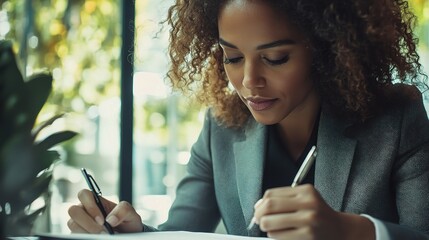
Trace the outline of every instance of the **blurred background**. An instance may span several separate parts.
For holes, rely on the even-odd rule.
[[[36,0],[0,0],[0,39],[12,39],[23,71],[27,76],[46,69],[53,73],[54,81],[54,90],[38,121],[44,121],[56,113],[67,113],[66,117],[57,121],[51,130],[69,129],[79,132],[79,136],[63,145],[61,151],[63,160],[54,170],[55,181],[52,186],[52,203],[48,229],[52,232],[69,232],[66,223],[68,219],[67,207],[78,202],[76,196],[79,190],[87,187],[80,172],[81,167],[87,168],[94,176],[106,197],[114,201],[123,200],[131,201],[141,214],[145,223],[156,225],[166,220],[168,210],[174,196],[174,190],[178,182],[184,175],[190,149],[197,137],[202,126],[204,109],[190,100],[172,92],[165,76],[168,68],[167,48],[168,42],[168,26],[159,23],[166,17],[167,10],[174,0]],[[408,0],[419,19],[415,33],[420,38],[419,51],[426,73],[429,68],[429,0]],[[121,100],[121,89],[125,86],[129,86],[131,102]],[[132,131],[127,135],[121,134],[121,121],[132,126],[124,126]],[[131,118],[121,115],[121,107],[133,110]],[[132,70],[128,75],[124,74],[124,65],[128,62]],[[425,93],[425,102],[428,107],[429,99]],[[136,43],[124,47],[123,42]],[[124,148],[124,141],[132,145]]]

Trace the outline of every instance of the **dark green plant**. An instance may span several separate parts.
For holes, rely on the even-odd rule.
[[[51,150],[52,147],[75,136],[76,132],[68,131],[63,131],[55,133],[40,141],[35,140],[41,130],[48,126],[62,115],[57,115],[35,128],[36,119],[52,90],[52,78],[50,74],[37,74],[24,81],[16,63],[15,56],[12,49],[12,44],[8,41],[0,41],[0,238],[7,236],[28,235],[36,218],[45,210],[47,205],[30,213],[30,207],[34,200],[48,193],[49,187],[52,177],[53,164],[60,158],[57,151]]]

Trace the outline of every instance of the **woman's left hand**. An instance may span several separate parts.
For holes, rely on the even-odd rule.
[[[266,191],[262,199],[255,204],[255,213],[254,215],[256,223],[259,224],[261,230],[266,232],[270,238],[291,240],[294,239],[328,239],[332,240],[337,239],[375,239],[375,230],[372,222],[368,219],[362,216],[337,212],[328,206],[314,187],[309,184],[293,187],[285,187],[270,189]]]

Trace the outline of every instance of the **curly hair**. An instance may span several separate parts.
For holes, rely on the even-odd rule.
[[[356,117],[363,121],[371,117],[377,110],[379,103],[387,95],[382,93],[398,81],[416,85],[420,76],[424,76],[416,49],[417,41],[412,32],[416,18],[409,8],[407,0],[318,0],[271,0],[265,2],[270,4],[278,11],[283,14],[304,33],[309,40],[313,52],[312,75],[322,100],[335,112]],[[240,127],[248,118],[250,113],[235,91],[231,89],[223,67],[223,54],[218,43],[219,36],[217,21],[219,13],[223,6],[232,0],[179,0],[169,9],[167,21],[171,26],[169,51],[171,66],[167,74],[174,88],[195,96],[203,103],[211,107],[214,115],[221,123],[229,127]]]

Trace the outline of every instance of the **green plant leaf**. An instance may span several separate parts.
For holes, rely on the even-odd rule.
[[[32,133],[33,139],[36,139],[41,130],[42,130],[46,127],[50,125],[58,119],[64,116],[64,113],[62,113],[54,116],[46,121],[42,123],[34,129],[33,129]]]
[[[25,97],[27,100],[26,105],[27,103],[26,112],[28,115],[28,121],[30,129],[32,128],[34,124],[39,113],[46,102],[52,89],[52,75],[41,73],[43,74],[38,74],[30,77],[28,81],[25,84],[25,90],[27,95]]]
[[[38,209],[32,213],[28,215],[25,215],[25,217],[19,219],[18,223],[17,221],[18,226],[29,225],[33,225],[38,216],[46,210],[46,206],[45,206]]]
[[[12,48],[12,43],[9,41],[0,41],[0,110],[1,108],[0,117],[0,145],[3,145],[6,140],[10,138],[16,130],[17,123],[19,126],[19,120],[24,120],[25,116],[21,115],[24,109],[18,107],[22,101],[20,97],[24,84],[23,78],[18,68]]]
[[[0,202],[13,202],[19,199],[20,192],[16,189],[24,189],[28,186],[31,186],[37,179],[36,177],[40,172],[50,168],[55,161],[59,159],[59,154],[55,151],[48,151],[34,146],[32,141],[28,137],[21,135],[15,136],[3,146],[0,150],[1,169],[0,170]]]
[[[45,172],[35,179],[34,182],[29,185],[24,189],[20,191],[17,201],[11,203],[13,207],[13,209],[23,209],[27,206],[29,205],[42,195],[42,194],[48,190],[50,183],[52,179],[52,171],[45,171]]]
[[[4,232],[5,235],[16,236],[27,236],[31,234],[31,230],[33,227],[35,221],[40,215],[42,213],[46,210],[46,206],[44,206],[40,208],[29,214],[25,211],[24,210],[18,213],[8,216],[5,219]]]
[[[60,156],[57,151],[52,150],[50,151],[39,149],[36,148],[36,153],[37,158],[36,160],[38,164],[36,166],[35,164],[34,170],[35,176],[41,172],[52,167],[52,163],[53,164],[58,160],[60,159]]]
[[[17,193],[16,189],[21,189],[33,181],[37,173],[34,173],[37,163],[32,140],[30,134],[17,133],[17,134],[8,139],[3,146],[0,146],[0,159],[1,163],[0,176],[0,189],[1,193],[0,199],[4,199],[6,200]]]
[[[72,138],[77,135],[77,133],[72,131],[63,131],[52,134],[40,142],[36,144],[37,148],[40,150],[47,150],[56,145],[59,143],[63,142]]]
[[[2,84],[7,82],[10,86],[14,86],[22,84],[24,82],[23,79],[22,75],[19,70],[17,64],[16,65],[15,55],[12,48],[12,43],[9,41],[5,40],[1,40],[0,43],[0,76],[1,82]]]

